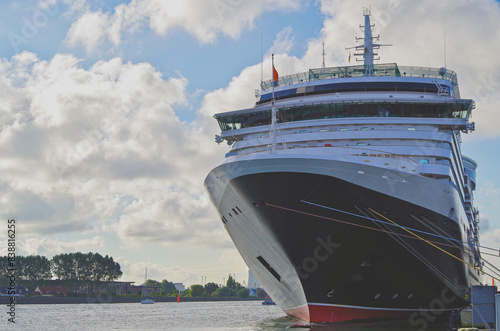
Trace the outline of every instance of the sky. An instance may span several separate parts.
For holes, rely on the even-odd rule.
[[[29,0],[25,1],[1,1],[0,7],[0,217],[17,221],[16,246],[18,255],[44,255],[50,258],[56,254],[80,251],[111,255],[122,267],[123,275],[120,280],[142,283],[146,266],[149,278],[183,283],[189,285],[205,282],[221,283],[232,273],[240,283],[247,280],[247,269],[226,232],[203,187],[204,179],[211,169],[222,162],[229,146],[213,142],[220,130],[212,116],[216,113],[252,107],[261,78],[271,79],[270,55],[275,53],[275,65],[281,76],[320,67],[324,42],[326,66],[348,65],[348,47],[355,45],[355,36],[362,37],[363,7],[371,6],[374,35],[381,34],[380,42],[394,45],[381,50],[379,63],[432,67],[446,67],[458,73],[461,97],[477,101],[472,119],[477,131],[463,135],[463,153],[478,161],[475,201],[481,211],[481,244],[500,249],[500,175],[497,169],[500,162],[500,118],[496,100],[500,100],[500,28],[500,4],[492,0],[381,0],[377,1],[339,0],[133,0],[129,1],[69,0]],[[2,244],[0,254],[5,254],[8,248]],[[7,227],[5,223],[2,237],[7,238]]]

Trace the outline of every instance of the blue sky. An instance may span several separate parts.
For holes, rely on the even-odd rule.
[[[141,282],[146,265],[152,279],[198,284],[202,276],[219,284],[230,272],[240,280],[246,279],[246,268],[223,228],[202,187],[205,175],[223,159],[228,147],[212,142],[219,130],[211,115],[219,112],[251,107],[254,101],[254,90],[259,88],[262,53],[264,57],[264,79],[270,79],[270,53],[276,53],[276,66],[281,76],[321,66],[321,44],[325,42],[327,66],[346,65],[348,53],[344,49],[354,44],[354,36],[361,36],[362,10],[367,1],[229,0],[144,1],[32,0],[28,1],[5,1],[0,4],[0,125],[0,213],[3,218],[17,218],[19,223],[18,253],[52,255],[65,252],[94,251],[113,256],[121,263],[124,274],[122,280]],[[497,248],[500,237],[500,176],[498,172],[500,134],[498,130],[500,119],[496,112],[500,91],[500,63],[495,56],[500,50],[500,31],[493,28],[500,18],[499,2],[483,0],[473,4],[468,1],[384,1],[371,2],[375,34],[381,34],[381,42],[395,45],[381,52],[381,62],[396,62],[401,65],[442,67],[443,63],[443,25],[446,21],[447,66],[458,73],[462,97],[475,99],[478,105],[474,115],[477,131],[463,137],[463,152],[479,162],[476,201],[481,210],[483,243]]]

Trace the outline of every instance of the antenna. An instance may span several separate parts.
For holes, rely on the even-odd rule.
[[[261,82],[260,86],[261,84],[261,88],[263,91],[263,86],[262,88],[263,82],[263,34],[261,31],[261,55],[260,53],[261,57]]]
[[[325,69],[326,65],[325,67],[325,55],[326,55],[324,47],[325,45],[324,41],[322,44],[323,48],[322,55],[323,60],[322,64],[322,68]]]
[[[446,16],[444,16],[443,19],[444,19],[443,28],[443,34],[444,52],[444,65],[445,69],[447,67],[446,58],[447,57],[446,54]]]

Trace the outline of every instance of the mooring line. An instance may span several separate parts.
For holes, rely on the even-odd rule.
[[[480,272],[497,280],[500,281],[500,279],[497,278],[492,275],[491,275],[467,262],[456,256],[437,246],[433,243],[421,237],[407,229],[403,229],[408,232],[417,238],[424,241],[425,242],[452,257],[458,260]],[[398,224],[370,208],[368,208],[370,211],[385,219],[394,224],[396,225]]]
[[[375,228],[359,224],[355,224],[351,222],[336,219],[324,216],[306,212],[293,209],[281,206],[271,204],[265,201],[264,202],[265,205],[268,206],[301,214],[324,219],[334,221],[341,223],[359,227],[381,232],[395,235],[412,239],[419,240],[426,242],[432,246],[440,250],[450,256],[468,265],[478,271],[500,282],[500,279],[478,268],[448,252],[440,247],[436,246],[435,244],[456,248],[456,246],[425,239],[405,228],[390,220],[386,216],[382,215],[370,208],[367,208],[374,213],[389,221],[394,225],[403,229],[413,235],[412,236],[376,228]],[[471,250],[463,247],[462,250],[467,250]],[[377,221],[381,222],[381,221],[374,219],[369,220]],[[359,216],[363,218],[364,216],[356,215]]]

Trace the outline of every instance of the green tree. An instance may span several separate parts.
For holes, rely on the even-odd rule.
[[[164,289],[166,294],[175,293],[176,291],[176,290],[175,286],[173,282],[170,282],[165,279],[161,282],[161,284]]]
[[[248,298],[249,296],[250,290],[246,288],[242,288],[237,291],[237,293],[238,297],[243,298]]]
[[[32,255],[24,257],[20,257],[19,262],[20,266],[19,266],[22,271],[22,278],[29,280],[48,280],[52,278],[51,265],[50,261],[44,256],[36,255]]]
[[[16,276],[21,279],[30,280],[47,280],[52,278],[51,267],[51,263],[46,257],[38,255],[31,255],[26,257],[22,256],[16,256],[13,262],[16,269]],[[2,256],[4,257],[0,257],[0,275],[5,276],[7,273],[8,268],[10,264],[7,256]]]
[[[204,289],[203,296],[211,296],[219,287],[219,285],[215,283],[211,282],[210,282],[206,284],[205,283]]]
[[[8,256],[1,256],[0,259],[0,276],[5,277],[8,273],[8,269],[9,265]]]
[[[226,284],[227,287],[235,291],[237,291],[242,288],[244,288],[239,282],[235,282],[237,281],[230,275],[229,274]]]
[[[105,278],[106,270],[102,267],[105,263],[104,258],[103,256],[97,253],[91,255],[89,268],[91,273],[91,275],[89,279],[93,281],[99,281],[104,279]]]
[[[51,262],[52,266],[52,270],[55,276],[60,279],[63,280],[76,279],[76,275],[73,262],[73,257],[68,254],[64,253],[62,254],[56,255],[52,258]]]
[[[55,276],[62,280],[81,280],[104,281],[111,281],[119,278],[122,274],[120,265],[107,255],[103,257],[98,253],[87,253],[85,254],[78,252],[77,253],[61,254],[54,256],[51,261],[52,269]]]
[[[219,288],[212,293],[212,297],[228,297],[235,296],[236,294],[236,292],[228,287],[222,287],[220,288]]]
[[[108,255],[107,254],[104,258],[105,265],[104,263],[105,271],[105,276],[104,280],[109,281],[111,281],[117,279],[122,276],[123,272],[121,270],[119,263],[115,262],[112,257],[108,257]]]
[[[149,279],[145,281],[145,286],[152,286],[157,287],[162,286],[162,284],[155,280]]]
[[[203,295],[204,287],[201,285],[192,285],[190,288],[189,295],[192,297],[200,297]]]
[[[230,275],[229,274],[228,279],[226,283],[226,286],[231,289],[235,289],[236,287],[236,282],[234,278]]]
[[[91,253],[84,254],[80,252],[74,253],[69,253],[72,258],[75,271],[75,279],[80,280],[90,280],[92,277],[92,260],[93,254]]]

